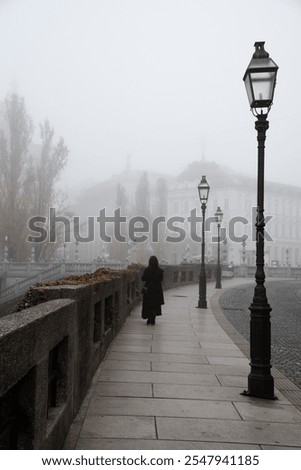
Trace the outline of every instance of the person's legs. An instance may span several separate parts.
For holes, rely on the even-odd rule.
[[[155,311],[152,311],[149,316],[150,325],[151,324],[155,324],[155,321],[156,315]]]

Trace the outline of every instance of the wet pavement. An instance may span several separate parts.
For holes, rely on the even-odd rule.
[[[88,393],[66,439],[64,449],[257,449],[301,449],[301,390],[274,368],[276,400],[265,400],[240,394],[247,387],[247,379],[250,369],[248,356],[249,344],[233,327],[225,317],[219,306],[219,298],[223,291],[215,290],[211,283],[208,287],[208,309],[196,309],[198,288],[194,285],[166,291],[162,317],[157,319],[156,325],[147,325],[141,318],[141,306],[136,307],[126,321],[96,373]],[[222,286],[239,288],[245,280],[233,279],[224,282]]]

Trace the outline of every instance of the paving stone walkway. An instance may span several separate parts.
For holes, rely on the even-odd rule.
[[[246,340],[237,336],[218,307],[218,298],[223,290],[215,290],[213,285],[208,284],[208,309],[197,309],[197,286],[190,286],[166,291],[162,318],[157,319],[156,326],[148,325],[140,316],[141,306],[136,308],[126,322],[95,375],[91,388],[72,426],[65,443],[64,449],[213,449],[301,449],[301,413],[281,391],[275,390],[278,400],[269,401],[240,395],[247,386],[247,377],[250,370],[249,361],[244,353]],[[293,384],[280,374],[277,383],[285,382],[285,389],[296,391]],[[223,287],[230,287],[246,281],[234,279],[223,282]]]

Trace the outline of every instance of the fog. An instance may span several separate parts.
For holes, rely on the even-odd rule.
[[[250,112],[242,78],[253,53],[255,41],[265,41],[265,47],[279,67],[278,80],[272,109],[269,116],[270,128],[267,135],[266,176],[268,180],[300,186],[301,72],[300,60],[301,30],[301,2],[296,0],[28,0],[1,0],[0,5],[0,101],[4,100],[7,93],[16,92],[25,98],[26,106],[36,125],[36,137],[38,141],[38,123],[47,117],[58,135],[62,135],[70,150],[69,161],[59,184],[68,190],[101,181],[124,169],[129,157],[132,168],[177,175],[190,162],[204,158],[228,166],[236,171],[256,177],[256,135],[253,116]]]

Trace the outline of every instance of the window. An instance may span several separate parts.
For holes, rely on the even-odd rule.
[[[111,295],[105,299],[105,331],[109,330],[112,327],[113,323],[113,296]]]
[[[4,394],[0,399],[0,450],[33,449],[34,429],[35,395],[36,368],[34,367],[15,385]]]
[[[55,346],[49,353],[48,362],[48,398],[47,419],[51,418],[51,413],[52,409],[60,405],[66,401],[67,395],[67,381],[68,359],[68,337],[65,337],[62,341]]]
[[[93,339],[94,343],[99,342],[101,339],[101,324],[102,302],[100,301],[94,304],[94,326]]]
[[[48,409],[57,405],[57,385],[59,373],[58,360],[58,345],[49,352],[48,373]]]
[[[0,449],[3,450],[17,449],[18,435],[18,419],[19,397],[19,388],[18,384],[8,391],[5,395],[1,397],[0,402]]]

